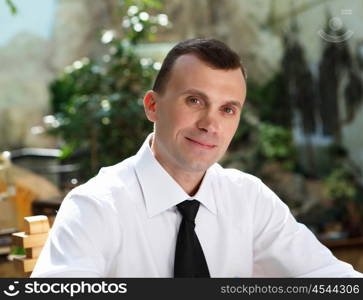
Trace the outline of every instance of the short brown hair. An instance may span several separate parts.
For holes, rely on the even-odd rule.
[[[174,46],[167,55],[155,80],[153,90],[160,93],[163,91],[170,76],[172,68],[177,58],[186,54],[193,54],[203,61],[218,69],[228,70],[240,68],[245,80],[247,78],[245,69],[240,60],[239,55],[228,47],[227,45],[220,41],[212,38],[196,38],[183,41]]]

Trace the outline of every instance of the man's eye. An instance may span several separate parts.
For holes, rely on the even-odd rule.
[[[229,107],[226,107],[223,109],[225,113],[230,114],[234,114],[234,110]]]
[[[199,99],[194,97],[190,97],[189,99],[188,97],[188,101],[193,104],[197,104],[200,103]]]

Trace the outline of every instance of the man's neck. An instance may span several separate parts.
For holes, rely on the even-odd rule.
[[[202,173],[192,173],[180,171],[173,170],[169,169],[167,165],[165,165],[155,156],[158,161],[161,165],[168,173],[183,189],[189,196],[194,196],[197,192],[199,189],[201,183],[206,172]]]

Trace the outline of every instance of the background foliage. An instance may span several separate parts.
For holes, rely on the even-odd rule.
[[[145,117],[142,101],[143,95],[151,87],[158,65],[150,59],[138,57],[134,48],[140,43],[152,39],[153,35],[157,32],[157,28],[168,24],[166,15],[160,14],[150,15],[150,11],[155,11],[161,7],[158,1],[144,0],[146,1],[124,1],[120,7],[120,15],[123,15],[123,35],[121,39],[115,37],[115,33],[111,30],[104,31],[101,40],[105,45],[105,53],[99,58],[94,59],[84,58],[75,62],[64,71],[50,86],[52,107],[54,114],[54,119],[47,117],[51,126],[50,132],[61,137],[63,141],[62,151],[63,158],[78,157],[78,161],[82,167],[84,179],[94,175],[100,167],[114,164],[129,156],[134,155],[145,137],[152,129],[152,125]]]

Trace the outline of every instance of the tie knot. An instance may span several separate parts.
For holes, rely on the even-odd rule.
[[[177,205],[177,207],[180,212],[185,220],[190,222],[194,223],[195,219],[196,216],[199,208],[200,202],[196,200],[185,200]]]

